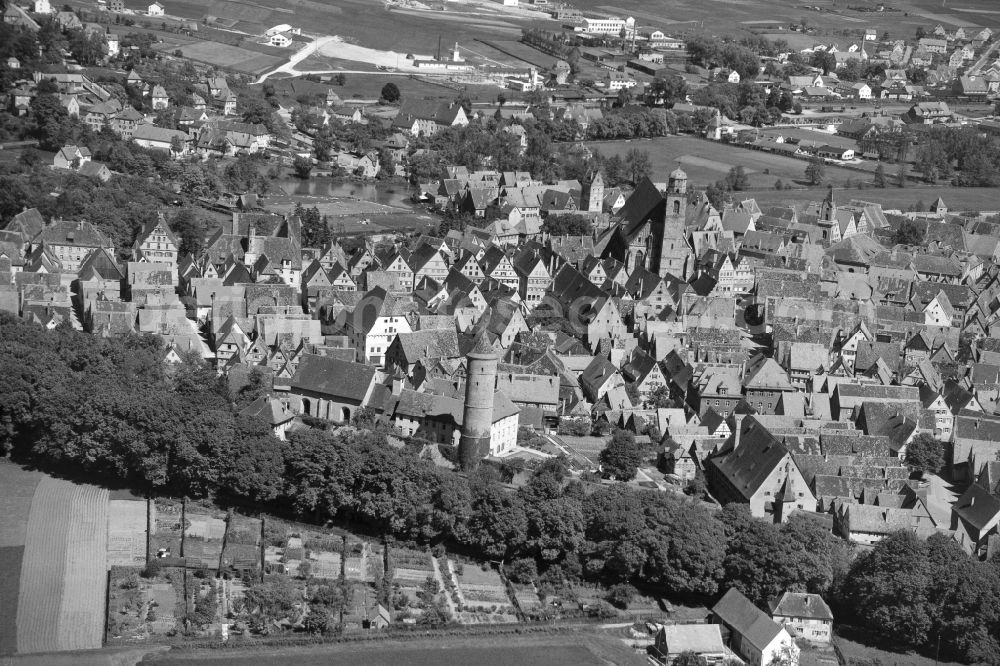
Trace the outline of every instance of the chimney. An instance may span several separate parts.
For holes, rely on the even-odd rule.
[[[732,432],[733,442],[732,450],[735,451],[739,447],[741,438],[742,424],[744,417],[744,415],[734,413],[733,415],[734,425]]]

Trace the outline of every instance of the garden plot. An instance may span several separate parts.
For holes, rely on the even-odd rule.
[[[303,561],[298,570],[300,574],[303,572],[303,566],[308,565],[308,573],[314,577],[333,580],[338,579],[342,571],[341,562],[341,557],[339,553],[323,551],[311,551],[308,559]]]
[[[429,553],[395,548],[389,553],[394,566],[394,580],[404,587],[412,586],[419,589],[425,583],[428,576],[433,576],[434,572]]]
[[[456,564],[454,568],[460,595],[463,601],[464,607],[473,611],[486,609],[497,610],[512,606],[504,585],[498,573],[494,570],[466,564]]]
[[[350,542],[346,550],[346,556],[344,564],[345,579],[364,582],[375,582],[383,571],[383,555],[381,549],[375,549],[369,542],[363,541]]]
[[[225,541],[226,545],[222,557],[222,567],[240,570],[259,570],[260,564],[261,520],[234,515],[229,520]]]
[[[146,559],[147,503],[143,501],[121,500],[110,500],[108,511],[108,566],[142,566]]]
[[[542,609],[542,604],[539,598],[537,591],[532,584],[524,585],[513,584],[514,591],[514,595],[522,612],[529,613]]]
[[[224,520],[207,515],[188,512],[186,516],[186,525],[184,537],[184,556],[189,567],[210,569],[215,570],[219,568],[226,525]]]
[[[154,504],[153,529],[150,539],[151,555],[156,555],[161,552],[168,553],[170,558],[181,558],[181,544],[183,536],[182,511],[180,504],[155,500]]]
[[[108,596],[107,638],[112,641],[133,642],[147,639],[146,617],[147,619],[149,601],[145,594],[144,583],[148,585],[150,581],[143,581],[140,577],[137,569],[130,567],[112,566],[109,573]]]
[[[113,566],[109,573],[108,596],[107,639],[116,644],[126,644],[142,642],[156,636],[173,635],[177,630],[179,596],[177,587],[168,579],[172,576],[182,576],[182,569],[174,569],[163,577],[152,580],[140,577],[139,568]]]
[[[176,587],[169,582],[146,582],[143,587],[149,609],[147,616],[147,629],[150,634],[159,635],[171,634],[176,630],[177,624],[176,610],[178,603],[178,597]]]

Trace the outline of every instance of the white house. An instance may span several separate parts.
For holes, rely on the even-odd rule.
[[[365,294],[348,319],[347,325],[354,347],[364,362],[380,367],[383,365],[386,352],[398,333],[410,333],[412,329],[406,316],[409,312],[407,303],[396,299],[379,286]]]
[[[816,594],[785,592],[782,596],[770,603],[771,618],[777,623],[794,632],[794,636],[811,642],[830,643],[832,636],[833,613],[822,597]]]
[[[606,76],[605,81],[607,88],[612,91],[615,91],[634,87],[636,85],[636,81],[626,73],[615,70],[609,71]]]
[[[712,609],[712,613],[718,623],[729,630],[729,646],[750,666],[768,666],[777,660],[785,660],[793,666],[797,666],[799,650],[787,630],[775,622],[735,588],[731,588]]]
[[[158,2],[154,2],[148,6],[147,14],[150,16],[164,16],[164,6]]]
[[[34,12],[37,14],[49,14],[53,13],[53,10],[49,1],[50,0],[35,0],[34,5]]]
[[[145,123],[137,126],[132,137],[136,144],[146,148],[169,151],[174,156],[174,138],[180,142],[181,150],[177,155],[182,155],[188,153],[189,137],[184,131],[162,128],[151,124]]]
[[[277,33],[270,36],[269,42],[271,46],[283,48],[288,47],[292,42],[290,34],[286,32],[287,33]]]

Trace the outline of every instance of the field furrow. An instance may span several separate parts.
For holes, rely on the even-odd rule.
[[[69,546],[66,551],[64,575],[65,583],[58,619],[58,641],[60,650],[96,649],[102,646],[105,612],[105,594],[106,580],[108,491],[94,486],[78,486],[74,494],[72,505],[67,509],[71,516],[67,539]]]
[[[17,651],[21,653],[56,651],[60,649],[58,638],[58,624],[61,601],[64,590],[64,571],[67,548],[67,538],[71,517],[70,506],[76,489],[72,484],[46,477],[41,480],[36,488],[29,513],[19,584],[17,614]]]

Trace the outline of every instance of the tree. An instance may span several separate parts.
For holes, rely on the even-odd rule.
[[[301,179],[308,179],[313,168],[313,164],[311,159],[298,155],[293,161],[293,169],[297,177]]]
[[[626,153],[625,160],[625,165],[631,179],[632,184],[636,185],[651,172],[651,163],[649,153],[637,148],[632,148]]]
[[[737,166],[731,168],[726,178],[726,184],[729,190],[736,191],[740,191],[746,189],[749,185],[749,176],[747,175],[743,166]]]
[[[944,464],[944,444],[927,433],[920,433],[906,446],[905,461],[910,467],[925,473],[937,473]]]
[[[709,201],[716,210],[722,210],[724,201],[725,190],[721,181],[717,181],[717,182],[708,186],[705,190],[705,194]]]
[[[678,101],[684,100],[687,94],[687,84],[684,78],[676,74],[668,74],[656,77],[646,88],[646,104],[650,106],[658,106],[662,105],[671,106]]]
[[[922,246],[924,241],[924,228],[915,221],[911,220],[904,220],[895,232],[893,236],[893,240],[895,244]]]
[[[673,666],[708,666],[707,658],[692,651],[686,651],[679,654],[673,663]]]
[[[874,183],[875,187],[881,188],[885,188],[887,186],[887,182],[884,165],[879,161],[874,177]]]
[[[203,247],[206,224],[193,207],[185,207],[178,210],[169,222],[170,229],[180,238],[179,252],[192,255],[198,254]]]
[[[623,609],[627,609],[629,605],[635,597],[637,593],[636,588],[630,584],[626,583],[619,583],[612,586],[608,591],[606,598],[609,603],[618,608]]]
[[[508,577],[512,581],[519,584],[531,584],[538,576],[538,569],[535,560],[530,558],[519,558],[513,560],[505,565],[505,571]]]
[[[601,452],[599,456],[604,474],[620,481],[629,481],[635,478],[638,467],[642,461],[642,453],[640,445],[636,443],[634,436],[629,432],[622,430],[617,430],[613,435],[610,442]]]
[[[343,87],[346,83],[346,75],[342,73],[338,73],[334,78],[334,82],[339,86]]]
[[[570,214],[549,214],[542,223],[541,231],[553,235],[560,235],[575,236],[590,235],[592,226],[590,218],[580,214],[568,213]]]
[[[810,160],[810,161],[805,170],[805,175],[809,183],[814,186],[822,184],[825,178],[825,166],[821,158],[815,157]]]
[[[381,91],[381,98],[390,104],[395,104],[400,100],[401,96],[400,90],[396,84],[392,82],[388,82],[383,87]]]
[[[301,222],[301,238],[303,247],[320,248],[325,246],[331,239],[331,233],[325,217],[321,215],[316,207],[306,208],[299,203],[294,209]]]
[[[35,96],[30,103],[30,108],[34,123],[35,135],[39,142],[39,146],[42,150],[57,151],[71,139],[73,123],[70,118],[67,111],[60,102],[58,96],[52,93],[43,93]]]
[[[89,33],[81,29],[69,30],[68,37],[69,49],[74,58],[82,65],[94,65],[101,61],[107,54],[107,45],[102,33],[98,32]]]

